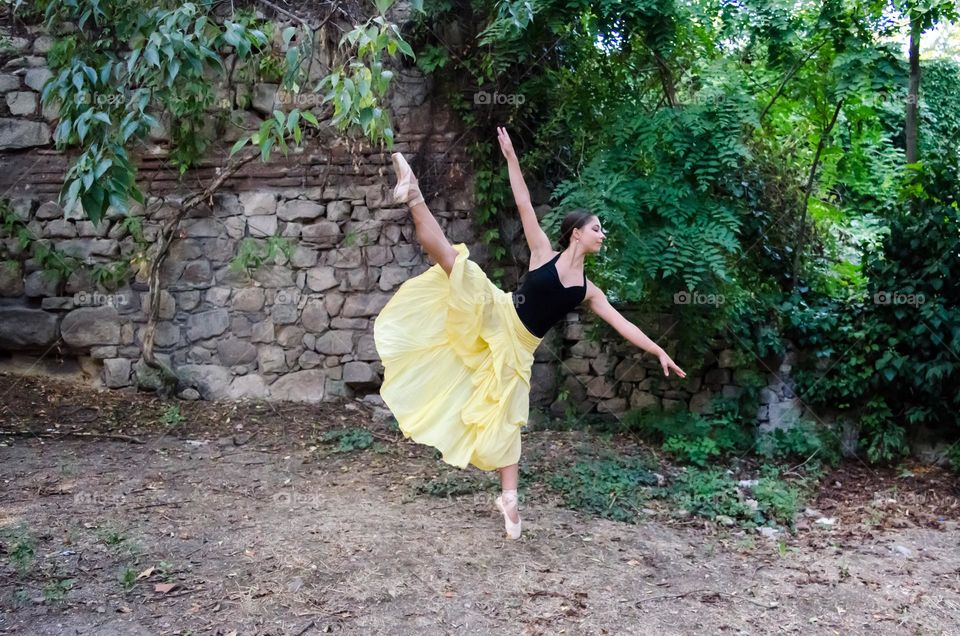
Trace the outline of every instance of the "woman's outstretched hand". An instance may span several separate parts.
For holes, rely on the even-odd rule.
[[[676,375],[683,379],[686,376],[685,372],[676,365],[666,352],[661,351],[660,355],[658,356],[665,376],[669,376],[669,370],[671,369],[675,371]]]
[[[504,127],[499,127],[498,125],[497,130],[499,143],[504,157],[508,160],[515,159],[516,155],[509,135]]]

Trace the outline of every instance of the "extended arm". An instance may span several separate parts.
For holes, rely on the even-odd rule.
[[[552,251],[549,239],[540,226],[532,205],[528,189],[523,178],[518,158],[513,150],[512,143],[505,129],[498,127],[498,138],[504,155],[507,160],[509,177],[516,204],[518,208],[525,236],[531,252],[531,261],[540,260],[541,256]]]
[[[673,369],[680,378],[685,377],[685,372],[677,366],[664,350],[647,336],[635,325],[628,320],[611,305],[603,292],[589,281],[586,299],[591,310],[602,319],[609,324],[623,337],[636,346],[656,356],[660,361],[665,376],[669,376],[669,370]]]

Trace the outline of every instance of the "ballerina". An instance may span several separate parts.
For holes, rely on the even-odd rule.
[[[605,236],[599,217],[586,210],[573,210],[563,219],[556,251],[537,220],[510,137],[504,128],[498,127],[498,141],[508,165],[510,182],[531,256],[529,270],[517,292],[501,291],[470,257],[465,243],[451,244],[426,204],[412,170],[399,152],[391,155],[398,182],[393,193],[395,202],[407,204],[411,211],[418,241],[436,264],[402,284],[374,320],[374,341],[385,371],[380,393],[406,437],[438,449],[446,463],[462,468],[469,464],[499,473],[502,492],[495,500],[509,537],[517,540],[522,532],[517,499],[520,430],[528,419],[530,379],[535,350],[551,327],[585,300],[590,309],[631,343],[657,357],[665,375],[686,376],[664,350],[612,307],[602,290],[585,277],[584,259],[600,250]]]

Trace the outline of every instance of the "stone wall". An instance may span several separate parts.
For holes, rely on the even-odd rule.
[[[376,393],[383,372],[373,345],[372,320],[401,282],[431,266],[417,243],[407,209],[390,205],[387,186],[393,180],[388,151],[331,137],[308,141],[305,151],[285,159],[276,153],[269,164],[253,162],[231,178],[208,204],[194,209],[183,224],[162,270],[163,295],[154,350],[196,387],[184,396],[213,399],[249,396],[314,401],[331,396]],[[22,54],[5,61],[0,78],[0,186],[32,236],[87,264],[64,280],[50,279],[34,259],[25,257],[15,237],[3,237],[0,273],[0,348],[10,356],[75,358],[91,381],[111,388],[156,386],[157,377],[140,359],[148,289],[142,276],[112,292],[94,283],[89,267],[140,249],[115,209],[97,226],[77,212],[66,216],[56,201],[68,160],[49,146],[56,113],[39,111],[39,92],[50,73],[39,55],[49,48],[49,38],[34,30],[17,35],[12,42]],[[467,242],[476,261],[485,262],[469,217],[472,187],[466,175],[462,136],[449,112],[429,99],[431,84],[417,73],[399,73],[391,102],[397,141],[394,149],[412,157],[433,211],[452,240]],[[142,220],[145,238],[152,243],[161,225],[191,190],[182,183],[200,186],[214,176],[239,128],[221,131],[210,157],[180,181],[176,170],[166,162],[165,130],[155,130],[138,158],[143,189],[154,195],[129,213]],[[254,130],[276,107],[285,107],[275,85],[235,86],[220,86],[217,108],[229,110],[229,119]],[[243,239],[277,235],[291,240],[295,248],[289,259],[282,255],[249,272],[230,269]],[[237,95],[245,91],[255,94],[249,110],[238,109]]]
[[[794,384],[790,374],[797,353],[788,345],[787,354],[780,359],[739,360],[729,343],[716,343],[701,360],[687,360],[677,355],[674,342],[668,335],[677,328],[677,318],[668,314],[650,315],[622,306],[620,311],[667,351],[688,374],[686,378],[665,377],[657,359],[631,344],[585,309],[568,315],[564,322],[547,335],[535,356],[532,402],[554,417],[581,417],[588,414],[606,414],[619,418],[629,410],[650,408],[687,411],[704,414],[714,413],[713,398],[739,398],[750,387],[766,384],[758,389],[757,424],[762,431],[788,427],[802,417],[817,421],[818,415],[809,411],[794,393]]]

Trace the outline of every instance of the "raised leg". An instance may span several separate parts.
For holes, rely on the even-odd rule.
[[[397,176],[397,183],[393,195],[396,202],[405,202],[411,210],[415,226],[417,238],[421,245],[432,259],[441,266],[449,277],[456,259],[457,253],[445,236],[438,222],[429,210],[419,189],[417,180],[410,167],[401,153],[392,153],[391,158],[394,170]]]
[[[415,229],[418,241],[432,259],[442,267],[445,272],[449,275],[458,254],[444,234],[437,220],[432,214],[425,202],[420,202],[410,207],[415,225]]]

